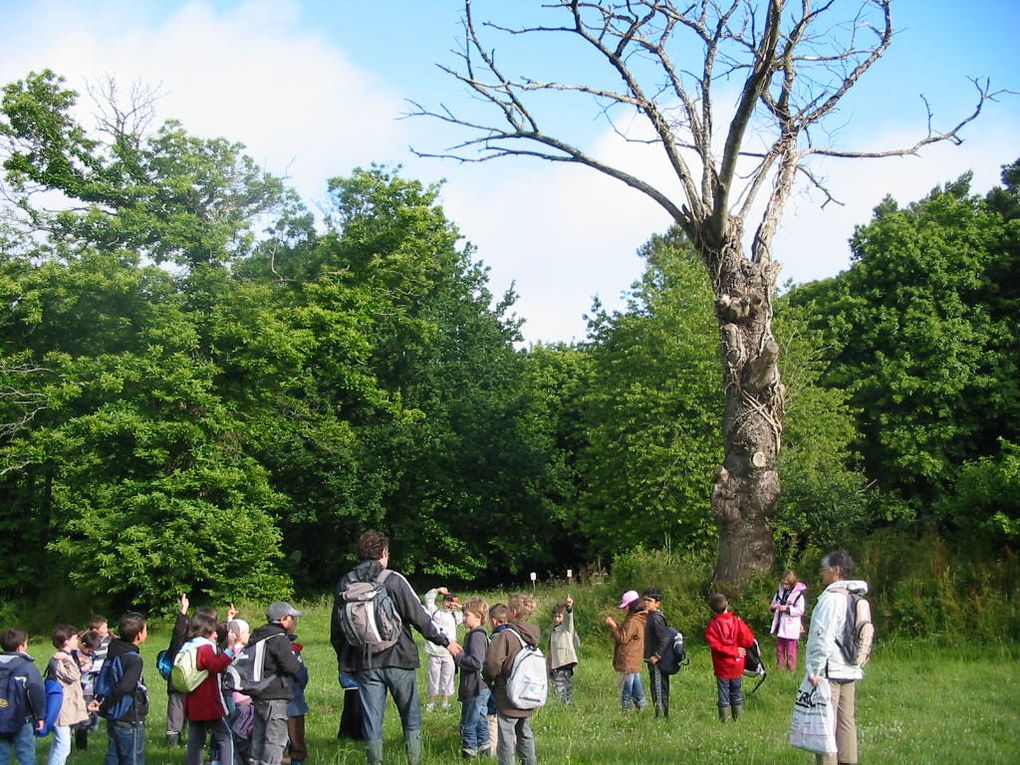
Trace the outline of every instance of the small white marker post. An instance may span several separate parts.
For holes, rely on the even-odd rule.
[[[567,568],[566,575],[568,582],[568,587],[572,582],[572,573],[573,575],[572,569],[568,569]]]
[[[535,591],[537,579],[537,573],[535,572],[531,572],[530,574],[530,578],[532,583],[533,589],[533,594]]]

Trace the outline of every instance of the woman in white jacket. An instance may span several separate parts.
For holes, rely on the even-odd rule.
[[[817,601],[811,618],[806,651],[806,671],[812,684],[816,686],[820,678],[826,677],[831,685],[832,700],[836,721],[835,735],[838,753],[836,757],[816,755],[817,765],[829,765],[857,763],[857,734],[855,714],[856,681],[863,677],[863,668],[847,662],[836,642],[842,635],[847,616],[848,592],[866,594],[868,590],[867,582],[852,579],[855,566],[848,552],[842,550],[828,553],[822,560],[820,576],[826,588]]]

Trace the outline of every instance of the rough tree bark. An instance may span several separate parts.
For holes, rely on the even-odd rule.
[[[798,175],[814,185],[829,203],[835,199],[809,168],[810,157],[871,158],[916,154],[924,145],[944,141],[959,143],[959,133],[997,93],[978,81],[975,111],[947,130],[935,130],[929,108],[927,132],[912,145],[876,152],[841,150],[821,144],[811,128],[819,126],[885,51],[892,40],[891,0],[860,0],[844,18],[829,18],[847,5],[807,0],[700,0],[678,3],[667,0],[548,0],[536,11],[555,21],[524,27],[485,22],[490,33],[570,38],[606,67],[581,84],[505,75],[490,44],[481,40],[470,0],[465,0],[464,39],[459,69],[443,67],[500,117],[494,124],[459,115],[444,105],[432,109],[413,102],[412,115],[432,117],[470,130],[472,136],[443,152],[418,154],[476,163],[512,155],[581,164],[617,179],[652,198],[669,213],[700,254],[715,288],[725,395],[722,429],[726,457],[716,473],[712,504],[720,541],[715,580],[739,584],[775,564],[775,548],[768,520],[780,495],[776,462],[781,445],[784,393],[778,366],[778,347],[772,335],[772,301],[779,265],[772,257],[771,244],[780,216]],[[608,164],[570,141],[543,130],[530,98],[537,94],[586,98],[624,141],[658,146],[681,191],[677,197],[622,167]],[[727,95],[735,83],[739,88],[728,120],[717,126],[719,90]],[[752,217],[757,223],[749,244],[744,243]],[[701,55],[700,72],[692,65],[691,50]]]

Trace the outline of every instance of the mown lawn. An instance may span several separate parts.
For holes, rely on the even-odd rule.
[[[691,649],[691,663],[672,679],[671,718],[657,721],[650,713],[625,715],[618,708],[609,644],[601,635],[588,635],[583,642],[581,662],[575,676],[575,706],[568,708],[552,702],[536,714],[534,721],[540,761],[568,765],[649,765],[681,763],[689,765],[813,763],[811,754],[791,749],[786,742],[793,697],[801,677],[773,671],[761,689],[748,700],[741,723],[721,725],[716,717],[714,681],[707,649],[697,644]],[[881,643],[858,692],[861,761],[869,763],[954,764],[1020,763],[1020,665],[1016,649],[975,645],[968,649],[932,649],[918,643]],[[342,697],[336,679],[336,662],[328,637],[328,605],[308,605],[298,630],[312,678],[307,692],[312,709],[307,721],[311,765],[345,765],[365,762],[361,745],[335,739]],[[167,632],[153,629],[143,651],[152,696],[147,761],[151,765],[184,764],[184,749],[168,749],[162,737],[166,695],[154,669],[155,653],[167,643]],[[425,765],[459,762],[458,710],[425,714]],[[391,704],[386,721],[386,763],[404,763],[397,713]],[[102,728],[86,752],[72,752],[69,765],[100,765],[106,742]],[[41,665],[48,651],[40,644],[31,649]],[[775,652],[768,636],[761,641],[767,658]],[[254,608],[241,613],[253,623],[261,623]],[[47,743],[38,751],[42,763]]]

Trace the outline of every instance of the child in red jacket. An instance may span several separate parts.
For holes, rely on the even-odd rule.
[[[710,619],[705,632],[706,640],[711,649],[714,673],[717,679],[719,716],[722,723],[728,720],[731,714],[734,721],[740,718],[743,706],[742,679],[745,664],[746,648],[754,643],[755,637],[749,626],[739,617],[729,611],[727,598],[722,594],[717,593],[709,596],[708,603],[715,615]]]
[[[210,734],[219,752],[219,759],[223,765],[239,765],[229,724],[227,719],[228,711],[221,689],[221,672],[233,661],[230,652],[219,652],[216,644],[217,622],[216,616],[199,611],[192,618],[192,639],[180,650],[186,650],[194,644],[198,644],[196,665],[199,670],[208,670],[208,676],[192,691],[186,694],[184,701],[184,714],[189,723],[187,751],[187,765],[202,765],[206,741]]]

